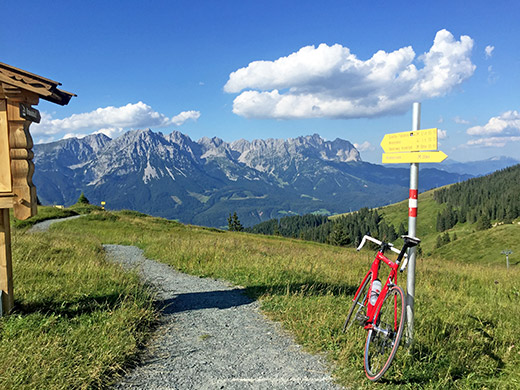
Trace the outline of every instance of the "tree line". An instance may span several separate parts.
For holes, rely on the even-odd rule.
[[[358,211],[332,219],[326,216],[309,214],[301,216],[290,216],[279,219],[272,219],[245,229],[245,231],[258,234],[279,235],[284,237],[295,238],[342,246],[346,246],[350,245],[357,246],[365,234],[369,234],[387,241],[393,241],[400,235],[407,234],[403,224],[400,225],[397,232],[393,225],[386,223],[381,215],[375,209],[363,208]]]
[[[437,190],[433,194],[434,199],[440,204],[446,204],[445,209],[437,214],[437,231],[442,232],[450,229],[458,223],[476,223],[477,229],[485,229],[491,227],[491,221],[510,223],[520,216],[520,165],[516,165],[485,176],[472,179]]]

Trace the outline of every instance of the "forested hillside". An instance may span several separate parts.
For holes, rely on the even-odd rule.
[[[433,191],[432,195],[420,202],[420,214],[421,222],[428,220],[433,230],[421,231],[422,235],[432,235],[437,238],[436,248],[452,240],[456,240],[456,234],[437,236],[436,232],[445,232],[459,223],[473,226],[473,230],[483,230],[491,227],[493,223],[511,223],[520,216],[520,164],[483,177],[472,179]],[[406,205],[397,205],[399,218],[394,217],[396,213],[391,206],[381,209],[372,209],[364,208],[356,212],[343,215],[333,219],[316,215],[294,216],[269,220],[246,230],[253,233],[278,235],[343,246],[357,246],[364,234],[368,233],[381,239],[392,241],[407,232],[405,225],[407,220]]]
[[[395,240],[399,234],[405,234],[405,228],[401,223],[397,232],[393,225],[386,223],[380,213],[375,209],[363,208],[356,212],[344,215],[335,219],[329,219],[328,217],[317,215],[311,215],[284,217],[279,220],[273,219],[257,225],[251,228],[246,229],[247,232],[273,235],[277,235],[342,246],[353,245],[357,246],[365,234],[370,234],[384,239],[390,241]]]
[[[510,223],[520,215],[520,165],[516,165],[483,177],[472,179],[443,188],[434,192],[434,199],[440,204],[446,204],[445,210],[437,215],[437,231],[444,231],[453,227],[458,223],[472,223],[479,222],[480,227],[488,226],[491,221]]]

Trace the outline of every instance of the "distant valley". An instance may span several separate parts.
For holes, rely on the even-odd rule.
[[[69,205],[75,203],[82,191],[93,204],[105,201],[109,209],[132,209],[186,223],[210,226],[225,226],[227,215],[236,211],[245,226],[288,215],[312,213],[333,214],[357,210],[362,207],[376,207],[405,199],[408,195],[409,169],[377,165],[362,161],[359,151],[348,141],[340,139],[328,142],[316,134],[292,139],[240,140],[229,143],[217,138],[203,138],[195,142],[177,130],[167,135],[149,130],[130,131],[114,140],[100,133],[80,139],[74,138],[34,146],[36,168],[33,180],[41,203]],[[449,171],[425,166],[421,171],[419,183],[421,191],[464,180],[473,176],[460,169]]]

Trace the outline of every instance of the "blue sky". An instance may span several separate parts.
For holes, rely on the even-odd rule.
[[[41,101],[38,107],[43,115],[42,124],[30,126],[35,142],[44,142],[101,131],[114,137],[129,129],[148,128],[166,133],[177,129],[195,139],[217,136],[225,140],[268,138],[289,138],[316,133],[327,139],[344,138],[357,145],[364,161],[380,163],[382,150],[379,145],[385,133],[410,131],[412,101],[420,101],[422,106],[421,128],[439,127],[439,149],[457,161],[468,161],[504,155],[520,159],[520,5],[517,1],[427,2],[389,1],[116,1],[27,1],[21,2],[3,2],[0,29],[0,61],[61,82],[63,89],[78,94],[64,108]]]

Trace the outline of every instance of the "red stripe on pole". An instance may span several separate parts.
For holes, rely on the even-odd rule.
[[[418,199],[418,190],[416,189],[410,189],[409,192],[409,199],[411,200],[415,200],[415,202],[410,202],[408,203],[414,203],[413,206],[417,204],[416,200]],[[409,207],[409,217],[417,217],[417,207]],[[409,205],[412,206],[412,205],[412,204]]]

